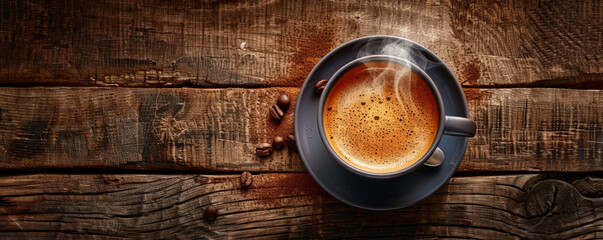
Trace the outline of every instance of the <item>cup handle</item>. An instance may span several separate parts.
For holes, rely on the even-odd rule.
[[[451,116],[446,116],[445,121],[444,134],[448,135],[469,137],[473,137],[476,131],[476,127],[475,122],[469,119],[461,117]],[[445,159],[445,156],[443,152],[440,148],[437,148],[427,161],[424,162],[424,165],[432,167],[436,167],[442,164]]]
[[[445,116],[444,134],[448,135],[457,136],[471,137],[475,136],[476,131],[476,127],[475,122],[469,119],[461,117],[453,116]]]

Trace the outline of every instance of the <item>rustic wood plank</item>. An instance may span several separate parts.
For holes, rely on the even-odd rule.
[[[524,89],[465,89],[471,117],[477,123],[477,135],[470,140],[466,155],[460,167],[461,171],[495,171],[512,169],[519,171],[527,170],[532,171],[603,171],[603,91],[595,90]]]
[[[280,94],[285,93],[292,97],[292,105],[295,104],[296,88],[235,89],[219,90],[185,88],[181,89],[151,88],[144,89],[122,88],[43,88],[0,88],[0,105],[2,116],[0,122],[0,163],[7,168],[51,167],[101,167],[127,169],[146,169],[235,170],[246,169],[258,171],[300,171],[304,167],[298,155],[286,149],[274,153],[268,158],[261,158],[255,154],[255,145],[273,139],[275,135],[286,136],[293,133],[293,106],[280,124],[271,119],[268,110]]]
[[[1,8],[0,31],[0,84],[47,85],[88,85],[151,86],[182,85],[209,86],[299,86],[316,62],[335,46],[357,37],[378,34],[396,35],[412,39],[434,51],[451,67],[464,86],[551,86],[602,89],[602,42],[601,1],[555,1],[546,3],[506,0],[494,3],[438,0],[397,2],[384,0],[356,3],[348,1],[264,1],[260,2],[234,1],[168,2],[160,1],[128,2],[112,0],[96,1],[68,1],[62,4],[54,4],[43,1],[4,1]]]
[[[287,148],[263,159],[255,154],[255,144],[268,142],[277,135],[284,136],[293,133],[293,106],[280,124],[271,119],[268,110],[279,94],[287,93],[295,103],[297,88],[223,89],[162,88],[89,88],[40,87],[36,88],[0,88],[0,169],[54,168],[165,169],[223,171],[305,171],[299,155]],[[514,89],[466,89],[471,117],[478,123],[477,136],[471,140],[460,171],[603,171],[603,92],[595,90],[545,89]]]
[[[6,239],[29,237],[71,239],[76,238],[183,238],[187,239],[200,238],[346,238],[353,237],[386,238],[439,238],[514,239],[521,238],[534,239],[603,238],[603,198],[582,194],[568,182],[584,180],[581,176],[539,175],[517,175],[470,177],[455,177],[434,194],[416,205],[402,210],[381,212],[367,211],[345,205],[324,192],[307,174],[288,173],[254,175],[254,182],[250,189],[241,189],[237,175],[23,175],[0,177],[0,234]],[[215,222],[203,221],[203,209],[210,205],[216,206],[219,214]],[[589,178],[589,181],[603,181],[599,178]]]

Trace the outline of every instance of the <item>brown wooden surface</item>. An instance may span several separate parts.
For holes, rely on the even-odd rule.
[[[269,107],[281,93],[286,93],[295,99],[297,88],[229,89],[153,88],[1,88],[0,93],[0,144],[0,167],[17,169],[40,168],[73,168],[165,169],[227,171],[259,171],[263,172],[306,171],[298,154],[287,149],[275,152],[269,157],[259,157],[255,152],[255,144],[271,141],[276,135],[285,136],[293,133],[293,106],[280,124],[272,120],[268,112]],[[596,90],[580,90],[537,88],[513,88],[509,89],[466,89],[471,115],[478,125],[476,138],[470,139],[467,153],[460,168],[463,171],[603,171],[603,104],[603,92]]]
[[[253,3],[238,1],[210,1],[192,2],[144,1],[110,1],[67,1],[62,4],[54,4],[41,1],[8,1],[4,3],[0,27],[0,83],[11,84],[156,86],[169,85],[230,86],[300,86],[313,65],[332,48],[357,37],[379,34],[397,35],[414,40],[432,50],[450,66],[464,86],[542,86],[603,87],[599,81],[602,77],[601,58],[602,41],[601,0],[544,2],[507,0],[494,3],[486,1],[424,1],[416,0],[403,2],[377,1],[359,4],[346,1],[268,1]]]
[[[119,239],[348,238],[603,239],[603,63],[602,1],[487,1],[427,0],[354,2],[350,1],[76,1],[7,1],[0,3],[0,239]],[[279,94],[286,93],[294,99],[310,69],[331,49],[356,37],[386,33],[411,39],[433,51],[451,68],[466,93],[471,117],[477,124],[477,135],[471,139],[458,174],[433,195],[414,206],[396,211],[378,212],[362,210],[345,205],[324,192],[306,172],[298,154],[286,148],[262,159],[254,154],[254,144],[292,133],[293,108],[289,109],[282,124],[271,121],[267,110]],[[244,171],[256,172],[251,190],[240,189],[237,174]],[[220,212],[214,223],[202,219],[203,210],[212,203]]]
[[[98,238],[204,238],[224,237],[239,238],[281,238],[418,237],[435,238],[439,236],[486,239],[533,238],[554,239],[581,238],[603,238],[603,192],[593,193],[583,187],[585,181],[602,186],[603,179],[589,177],[535,174],[479,177],[455,177],[432,196],[411,207],[396,211],[378,212],[362,210],[343,204],[326,193],[306,174],[254,174],[254,183],[250,189],[240,189],[238,175],[209,176],[201,175],[36,175],[8,176],[0,178],[0,233],[8,237],[54,237],[63,239],[88,237],[92,233]],[[202,217],[204,208],[211,204],[218,209],[219,216],[215,222],[206,222]]]

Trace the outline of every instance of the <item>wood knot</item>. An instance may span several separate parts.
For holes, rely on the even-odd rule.
[[[573,210],[577,207],[577,202],[581,197],[577,190],[567,183],[559,180],[545,180],[535,185],[528,191],[524,200],[524,211],[528,219],[533,218],[537,218],[550,217],[550,216]]]
[[[526,188],[525,197],[521,200],[517,215],[521,224],[529,233],[528,238],[562,239],[576,237],[577,229],[584,230],[593,227],[593,223],[599,219],[603,205],[603,198],[591,198],[581,195],[579,191],[567,182],[554,179],[548,179],[537,182],[530,187]],[[575,185],[579,180],[572,183]],[[585,181],[592,181],[592,179]]]

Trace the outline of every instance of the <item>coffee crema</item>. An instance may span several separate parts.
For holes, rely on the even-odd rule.
[[[416,162],[428,151],[434,140],[439,126],[439,112],[434,94],[428,85],[419,74],[400,64],[386,61],[371,61],[356,66],[344,73],[331,89],[327,97],[323,111],[323,127],[329,143],[339,157],[351,165],[359,169],[374,173],[385,173],[394,172],[405,168]]]

